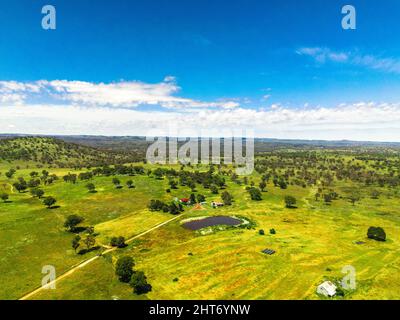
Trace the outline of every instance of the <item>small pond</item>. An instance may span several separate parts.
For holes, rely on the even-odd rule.
[[[215,216],[211,217],[207,217],[202,219],[188,221],[188,222],[183,223],[183,227],[194,231],[197,230],[207,227],[222,225],[234,226],[238,225],[242,223],[242,221],[236,218],[231,217],[227,216]]]

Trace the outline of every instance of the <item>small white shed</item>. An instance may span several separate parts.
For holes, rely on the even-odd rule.
[[[328,297],[333,297],[336,293],[337,286],[334,284],[330,281],[325,281],[317,287],[317,293]]]

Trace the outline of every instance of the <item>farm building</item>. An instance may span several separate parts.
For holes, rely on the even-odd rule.
[[[191,200],[187,198],[184,198],[180,199],[180,202],[186,204],[188,204],[190,201]]]
[[[213,208],[225,206],[224,205],[223,203],[213,201],[212,203],[211,201],[211,205]]]
[[[336,291],[337,287],[330,281],[325,281],[317,287],[317,293],[329,297],[333,297],[336,293]]]

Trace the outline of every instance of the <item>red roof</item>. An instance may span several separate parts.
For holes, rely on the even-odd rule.
[[[182,202],[188,202],[191,200],[187,198],[183,198],[179,200]]]

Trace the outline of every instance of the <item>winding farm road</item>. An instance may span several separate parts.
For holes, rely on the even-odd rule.
[[[101,255],[97,255],[89,259],[85,260],[74,266],[70,269],[46,285],[50,286],[74,273],[76,271],[84,267],[92,262],[96,260],[103,255],[110,253],[118,249],[118,248],[114,247],[104,251]],[[175,217],[157,225],[125,241],[129,243],[136,239],[141,237],[167,224],[183,216],[185,214],[182,214]],[[23,295],[19,300],[28,300],[36,294],[45,289],[41,286],[27,294]]]

